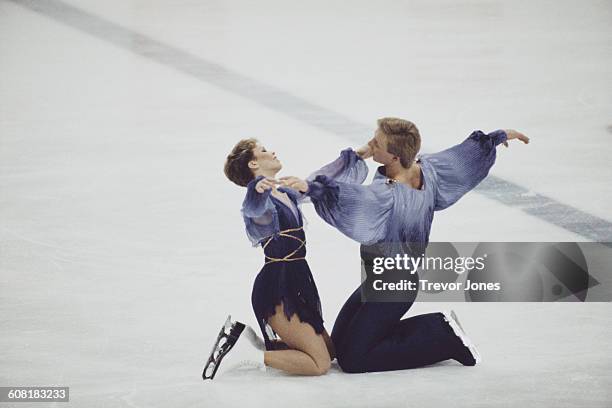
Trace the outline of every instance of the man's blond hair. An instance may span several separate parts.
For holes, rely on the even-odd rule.
[[[415,124],[409,121],[398,118],[388,117],[378,119],[378,128],[387,136],[387,151],[395,156],[399,157],[402,167],[409,168],[414,161],[416,156],[420,149],[421,143],[421,139],[419,131]]]

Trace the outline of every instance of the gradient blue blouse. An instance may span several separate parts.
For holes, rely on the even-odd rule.
[[[319,216],[328,223],[350,238],[363,244],[410,242],[428,243],[434,211],[442,210],[453,204],[482,181],[486,177],[496,158],[496,146],[508,139],[503,129],[487,134],[476,130],[462,143],[437,153],[421,155],[418,160],[421,167],[422,189],[416,189],[402,183],[392,182],[386,177],[384,166],[379,167],[370,185],[362,185],[368,173],[368,168],[363,160],[351,149],[342,150],[340,157],[309,177],[309,190],[307,194],[311,199]]]
[[[362,185],[368,174],[368,166],[351,148],[343,150],[337,159],[312,174],[308,179],[309,190],[306,195],[310,198],[319,216],[325,221],[353,240],[366,245],[381,243],[414,242],[428,243],[434,212],[447,208],[476,186],[486,177],[496,158],[496,146],[508,139],[503,129],[487,134],[476,130],[462,143],[437,153],[420,155],[418,161],[421,166],[423,184],[421,189],[416,189],[401,183],[390,182],[384,173],[384,166],[379,167],[370,185]],[[267,193],[261,194],[247,194],[242,209],[248,235],[255,246],[267,237],[278,235],[279,229],[277,212]],[[287,189],[280,189],[303,201],[305,197]]]

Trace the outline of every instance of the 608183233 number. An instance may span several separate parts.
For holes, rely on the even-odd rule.
[[[69,402],[69,387],[0,387],[0,402],[29,402],[42,401],[65,402]]]

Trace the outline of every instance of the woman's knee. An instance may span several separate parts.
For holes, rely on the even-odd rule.
[[[327,358],[323,357],[324,358],[319,358],[315,360],[315,363],[317,367],[317,375],[323,375],[327,373],[331,367],[331,360],[328,355]]]
[[[331,367],[331,359],[328,352],[326,348],[317,347],[305,350],[301,350],[311,358],[314,364],[312,375],[323,375],[327,373]]]
[[[270,323],[275,332],[277,332],[289,348],[303,352],[312,360],[313,364],[308,370],[308,375],[322,375],[328,372],[331,366],[331,360],[326,343],[322,334],[317,334],[312,326],[308,323],[301,322],[295,313],[290,319],[286,318],[283,313],[279,311],[270,319]]]

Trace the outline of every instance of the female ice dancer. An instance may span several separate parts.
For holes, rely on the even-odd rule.
[[[309,375],[322,375],[329,369],[333,350],[330,338],[324,328],[318,291],[305,258],[306,252],[302,215],[298,205],[299,194],[289,188],[277,187],[276,175],[283,167],[274,152],[269,151],[254,139],[246,139],[237,143],[225,162],[225,174],[233,183],[248,188],[242,209],[247,234],[253,245],[260,245],[264,251],[265,263],[255,280],[252,292],[252,305],[266,344],[260,345],[252,329],[239,322],[226,322],[203,373],[204,379],[211,379],[231,367],[257,364],[272,367],[294,374]]]
[[[281,178],[284,184],[310,196],[320,217],[346,235],[362,244],[361,253],[364,266],[368,268],[373,254],[379,253],[383,256],[392,256],[399,243],[406,243],[405,249],[416,243],[417,252],[409,255],[419,256],[428,243],[434,211],[442,210],[453,204],[485,178],[496,159],[496,147],[514,138],[528,144],[529,138],[513,130],[500,130],[487,134],[476,130],[462,143],[439,153],[424,155],[416,159],[421,143],[419,131],[412,122],[395,118],[385,118],[378,121],[378,128],[373,139],[356,152],[351,149],[344,150],[339,158],[311,176],[308,182],[294,177]],[[416,291],[412,291],[410,298],[395,302],[362,302],[362,287],[358,287],[348,299],[337,317],[332,334],[339,365],[344,371],[353,373],[395,370],[419,367],[449,359],[454,359],[465,365],[475,365],[481,359],[473,344],[466,336],[453,313],[433,313],[402,319],[416,298]],[[363,160],[371,157],[383,166],[379,167],[371,185],[361,185],[366,178],[368,169]]]

